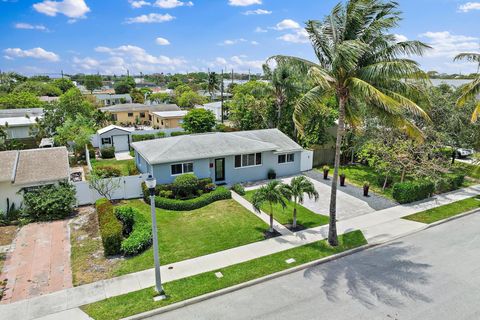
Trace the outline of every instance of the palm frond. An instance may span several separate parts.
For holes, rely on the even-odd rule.
[[[367,102],[371,103],[382,108],[389,113],[394,114],[398,114],[400,111],[400,103],[396,100],[382,92],[378,89],[367,82],[359,78],[353,77],[347,80],[346,86],[349,87],[352,92],[356,94],[357,98],[360,98]]]
[[[333,91],[326,90],[320,86],[316,86],[310,90],[301,98],[299,100],[295,106],[293,114],[293,118],[294,124],[298,131],[301,136],[304,136],[304,128],[302,120],[303,115],[306,114],[309,109],[314,105],[320,106],[326,108],[328,108],[324,104],[322,100],[328,93]]]
[[[470,83],[466,85],[461,88],[461,95],[458,99],[456,104],[458,105],[456,106],[464,106],[467,101],[472,100],[479,96],[480,94],[480,77],[478,77]]]
[[[460,53],[462,54],[458,54],[454,59],[454,61],[463,61],[480,63],[480,53]]]
[[[473,123],[477,122],[479,114],[480,114],[480,102],[478,102],[472,114],[471,121]]]

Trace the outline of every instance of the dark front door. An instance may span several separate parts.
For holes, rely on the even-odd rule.
[[[225,158],[218,158],[220,159],[215,159],[215,181],[224,181],[225,179]]]

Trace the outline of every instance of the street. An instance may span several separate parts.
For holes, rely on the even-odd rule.
[[[261,284],[150,318],[158,320],[175,319],[286,319],[394,319],[399,320],[420,319],[424,320],[455,319],[480,319],[480,314],[480,212],[426,230],[395,241],[387,245],[368,250],[331,262],[266,282]]]

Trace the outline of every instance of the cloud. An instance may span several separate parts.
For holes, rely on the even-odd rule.
[[[156,43],[159,45],[165,46],[166,45],[170,45],[170,44],[169,40],[166,39],[161,37],[157,37],[156,39]]]
[[[276,39],[278,39],[286,42],[295,43],[310,43],[307,31],[304,29],[299,29],[292,33],[288,33],[281,36]]]
[[[257,27],[255,30],[256,33],[265,33],[269,31],[265,29],[260,27]]]
[[[34,25],[27,23],[17,23],[13,26],[17,29],[33,30],[48,31],[48,30],[49,29],[42,25]]]
[[[44,14],[50,16],[55,16],[58,14],[62,14],[68,17],[73,19],[84,18],[86,13],[91,11],[87,5],[84,0],[67,0],[59,1],[43,0],[45,1],[34,4],[33,7],[36,11]]]
[[[270,11],[262,9],[257,9],[255,10],[249,10],[242,13],[245,15],[268,15],[272,14],[272,11]]]
[[[408,39],[405,35],[399,34],[394,34],[395,40],[398,42],[403,42],[408,41]]]
[[[247,72],[248,70],[255,71],[262,71],[262,66],[266,60],[249,60],[247,56],[243,55],[237,55],[229,58],[217,57],[214,61],[206,63],[208,67],[213,68],[221,68],[232,69],[238,72]]]
[[[468,2],[464,4],[459,6],[458,10],[460,11],[458,12],[463,12],[465,13],[474,10],[480,10],[480,2]]]
[[[127,24],[140,23],[158,23],[167,22],[172,20],[176,18],[174,17],[169,14],[165,14],[149,13],[151,14],[146,14],[131,18],[127,18],[126,22]]]
[[[298,29],[300,28],[300,24],[297,22],[291,19],[285,19],[278,23],[277,23],[274,29],[277,30],[282,31],[280,30],[294,29]]]
[[[262,0],[229,0],[229,5],[232,6],[243,6],[258,5],[262,4]]]
[[[99,61],[93,58],[88,57],[82,58],[74,57],[73,59],[74,67],[78,68],[82,70],[97,70],[100,65]]]
[[[254,45],[258,45],[260,44],[256,41],[251,41],[251,44]]]
[[[234,45],[239,43],[246,42],[247,42],[247,40],[243,38],[238,38],[240,39],[229,39],[222,41],[224,42],[219,43],[219,45],[224,46]]]
[[[194,5],[193,2],[189,1],[188,2],[184,2],[177,0],[157,0],[154,4],[154,6],[166,9],[169,9],[184,6],[192,6]]]
[[[8,48],[4,50],[5,55],[4,57],[10,60],[16,58],[32,58],[50,61],[51,62],[55,62],[60,60],[59,56],[53,52],[46,51],[42,48],[39,47],[26,50],[18,48]]]
[[[144,7],[145,6],[149,6],[153,5],[149,2],[142,0],[139,1],[129,0],[130,5],[131,3],[132,8],[136,8],[135,9]]]
[[[479,39],[476,37],[461,35],[454,35],[447,31],[437,32],[431,32],[431,31],[418,35],[423,38],[428,40],[425,41],[430,44],[434,48],[426,52],[425,56],[434,57],[445,57],[453,59],[453,57],[462,52],[475,51],[479,50]]]

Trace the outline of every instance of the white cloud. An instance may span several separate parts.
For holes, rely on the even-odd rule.
[[[75,67],[82,70],[96,70],[100,66],[100,62],[98,60],[88,57],[82,58],[74,57],[73,59],[74,67]]]
[[[254,45],[258,45],[260,44],[256,41],[251,41],[251,44]]]
[[[34,9],[39,12],[49,16],[55,16],[58,14],[62,14],[68,17],[73,19],[84,18],[86,13],[90,12],[90,9],[87,5],[84,0],[69,0],[57,1],[45,0],[42,2],[40,2],[33,5]]]
[[[229,5],[234,6],[248,6],[253,5],[262,4],[262,0],[229,0]]]
[[[294,29],[298,29],[300,28],[300,24],[297,22],[291,19],[285,19],[278,23],[277,23],[274,29],[277,30],[282,31],[280,30]]]
[[[165,14],[149,13],[151,14],[146,14],[131,18],[127,18],[126,22],[127,24],[140,23],[158,23],[167,22],[172,20],[176,18],[174,17],[169,14]]]
[[[48,31],[48,30],[49,29],[42,25],[34,25],[27,23],[17,23],[13,26],[17,29],[33,30]]]
[[[139,1],[129,0],[130,5],[131,3],[132,8],[136,8],[135,9],[144,7],[145,6],[149,6],[153,5],[149,2],[142,0]]]
[[[145,66],[152,65],[175,66],[182,66],[187,62],[181,58],[171,58],[163,55],[157,56],[151,55],[144,49],[140,47],[131,45],[123,45],[115,48],[106,47],[102,46],[95,49],[96,52],[105,53],[117,57],[121,57],[129,60],[131,64],[141,64]]]
[[[157,0],[154,4],[154,6],[166,9],[169,9],[184,6],[192,6],[194,5],[193,2],[189,1],[188,2],[184,2],[177,0]]]
[[[268,15],[272,14],[272,11],[270,11],[262,9],[257,9],[255,10],[249,10],[242,13],[245,15]]]
[[[222,41],[224,42],[219,43],[219,45],[227,46],[232,45],[239,44],[237,43],[247,42],[247,40],[243,38],[238,38],[240,39],[229,39]]]
[[[50,61],[55,62],[60,60],[59,56],[53,52],[46,51],[42,48],[39,47],[26,50],[18,48],[8,48],[4,50],[5,58],[9,59],[20,58],[32,58]]]
[[[395,40],[398,42],[403,42],[408,41],[408,39],[405,35],[399,34],[394,34]]]
[[[260,27],[257,27],[255,30],[256,33],[265,33],[269,31],[265,29]]]
[[[307,31],[304,29],[299,29],[292,33],[288,33],[281,36],[277,38],[277,39],[292,43],[310,43]]]
[[[464,13],[474,10],[480,10],[480,2],[468,2],[464,4],[459,6],[458,10],[461,12],[466,12]]]
[[[170,44],[169,40],[166,39],[161,37],[157,37],[156,39],[156,43],[159,45],[165,46],[166,45],[170,45]]]
[[[427,32],[419,35],[420,37],[425,38],[427,43],[431,45],[434,49],[427,51],[425,55],[431,57],[447,57],[453,59],[453,57],[462,52],[471,51],[477,51],[479,48],[479,39],[476,37],[461,35],[454,35],[447,31],[440,32]]]
[[[265,60],[249,60],[247,56],[243,55],[237,55],[229,58],[217,57],[214,61],[205,63],[209,68],[225,68],[229,70],[232,69],[238,72],[248,72],[248,70],[254,71],[261,71]]]

